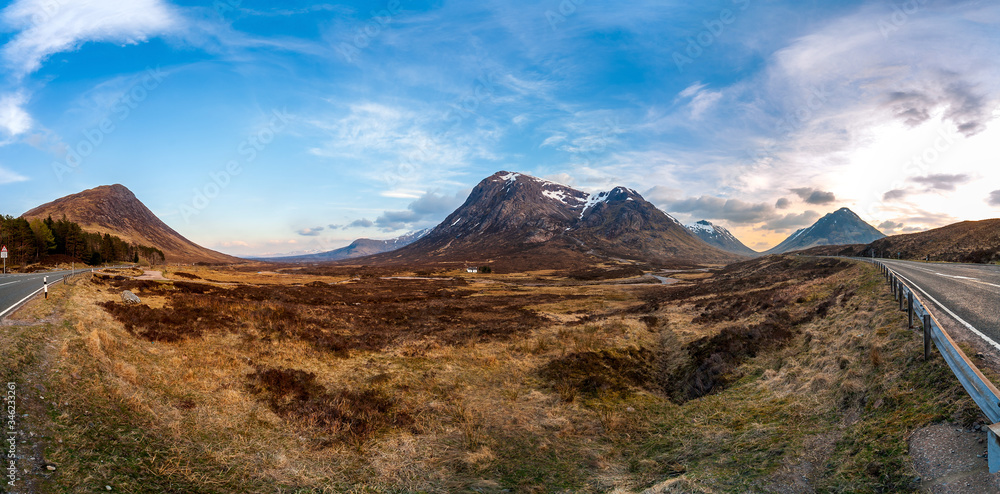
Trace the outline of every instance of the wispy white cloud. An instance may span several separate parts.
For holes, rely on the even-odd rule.
[[[480,125],[461,132],[451,132],[451,123],[436,109],[425,104],[415,103],[391,105],[373,102],[348,104],[345,112],[317,116],[308,122],[323,134],[322,145],[309,150],[313,155],[341,162],[366,163],[352,172],[358,177],[388,188],[382,194],[394,197],[413,197],[413,191],[425,190],[430,186],[442,186],[477,161],[498,159],[494,147],[502,132],[493,125]]]
[[[33,122],[31,117],[23,108],[27,101],[26,95],[22,92],[19,92],[0,96],[0,129],[10,137],[17,136],[26,132],[32,128]]]
[[[409,204],[406,210],[392,210],[386,211],[374,221],[374,225],[387,232],[408,229],[433,226],[463,203],[470,190],[462,190],[453,195],[448,195],[435,191],[428,192]]]
[[[319,12],[326,12],[349,13],[354,12],[351,8],[342,5],[322,4],[318,4],[300,8],[278,8],[262,10],[261,9],[239,8],[238,11],[242,14],[253,16],[266,17],[284,17],[313,14]]]
[[[774,204],[791,188],[809,192],[798,205],[782,201],[789,214],[802,215],[807,204],[847,205],[874,222],[906,220],[907,227],[930,226],[930,221],[948,221],[956,213],[934,216],[921,214],[899,201],[909,195],[933,191],[964,205],[964,195],[979,201],[968,214],[983,215],[981,182],[992,177],[974,171],[981,159],[969,156],[970,142],[982,154],[985,136],[1000,112],[1000,69],[991,61],[1000,47],[1000,37],[984,35],[988,19],[1000,17],[1000,6],[978,2],[953,2],[924,5],[894,30],[888,39],[881,34],[878,22],[894,12],[883,4],[868,4],[831,20],[789,41],[767,58],[764,68],[755,76],[739,79],[717,90],[722,96],[695,112],[694,99],[708,90],[704,83],[692,83],[677,96],[691,99],[687,107],[677,107],[654,116],[662,134],[687,130],[729,157],[721,167],[705,146],[695,146],[690,158],[695,170],[707,164],[703,173],[684,174],[691,192],[713,194],[712,189],[724,188],[729,196]],[[914,156],[931,158],[916,165],[910,164]],[[682,120],[685,113],[702,119]],[[677,141],[663,145],[677,149]],[[761,228],[778,226],[770,221]]]
[[[27,181],[29,179],[17,173],[0,166],[0,185]]]
[[[540,145],[540,147],[555,146],[565,141],[567,137],[564,133],[555,133],[544,140]]]
[[[107,42],[123,44],[135,44],[146,41],[148,37],[167,33],[179,28],[179,20],[172,7],[160,0],[130,0],[126,1],[106,0],[17,0],[0,13],[0,21],[18,32],[0,51],[4,60],[15,76],[20,77],[36,71],[49,56],[60,52],[75,51],[86,42]]]
[[[414,190],[404,189],[395,189],[381,192],[380,195],[383,197],[396,198],[411,199],[415,199],[421,197],[421,195],[425,193],[425,191]]]
[[[720,100],[723,96],[722,91],[713,91],[706,89],[708,85],[698,82],[686,88],[677,95],[681,99],[690,99],[688,106],[691,118],[698,120]]]
[[[679,97],[684,98],[692,98],[708,85],[697,82],[682,90],[678,95]]]
[[[317,226],[319,227],[305,228],[296,231],[297,235],[306,236],[318,236],[326,228],[322,226]]]

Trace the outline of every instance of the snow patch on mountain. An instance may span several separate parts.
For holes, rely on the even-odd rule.
[[[497,178],[501,179],[500,180],[508,182],[508,184],[511,184],[517,181],[517,180],[522,174],[511,172]]]
[[[582,219],[586,211],[591,208],[599,204],[608,200],[612,191],[605,191],[594,194],[589,194],[585,202],[583,209],[580,214],[580,218]]]
[[[702,220],[692,224],[685,226],[690,230],[695,231],[699,231],[707,233],[712,234],[716,233],[716,229],[714,225],[704,220]]]
[[[551,199],[556,200],[564,204],[568,204],[567,199],[567,195],[565,190],[545,190],[541,193],[545,196]]]

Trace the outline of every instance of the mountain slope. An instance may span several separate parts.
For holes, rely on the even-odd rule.
[[[312,254],[260,259],[265,261],[280,262],[321,262],[357,258],[396,250],[412,243],[429,233],[430,229],[424,229],[392,239],[384,240],[376,240],[365,238],[357,239],[347,246],[330,251]]]
[[[689,263],[723,263],[739,260],[739,256],[713,248],[694,236],[675,220],[645,200],[635,191],[622,187],[592,195],[560,184],[517,173],[499,172],[480,182],[472,191],[466,202],[422,239],[392,253],[374,256],[365,260],[384,263],[481,262],[491,259],[502,259],[525,268],[540,269],[570,265],[591,264],[600,259],[618,258],[652,262]]]
[[[855,252],[856,255],[870,256],[874,253],[877,257],[898,257],[904,259],[926,259],[937,261],[966,262],[988,262],[1000,260],[1000,219],[990,219],[978,221],[966,221],[918,233],[895,235],[877,240]]]
[[[707,245],[691,233],[673,218],[642,198],[635,190],[617,186],[609,192],[598,194],[598,199],[582,212],[577,224],[566,231],[569,235],[605,255],[630,259],[659,260],[683,259],[700,262],[725,262],[737,257]]]
[[[867,244],[886,236],[864,221],[848,208],[842,208],[834,212],[827,214],[811,226],[797,231],[781,243],[765,252],[764,254],[777,254],[826,245]]]
[[[745,256],[756,256],[761,254],[749,248],[725,228],[714,224],[706,220],[702,220],[690,225],[685,226],[689,231],[710,245],[726,251]]]
[[[21,216],[28,220],[38,218],[43,219],[50,216],[54,219],[66,218],[79,224],[86,232],[107,233],[119,237],[128,242],[155,247],[163,251],[169,263],[192,263],[196,262],[219,263],[241,262],[241,260],[200,246],[182,236],[164,223],[154,214],[126,187],[116,184],[109,186],[101,186],[61,198],[30,210]]]

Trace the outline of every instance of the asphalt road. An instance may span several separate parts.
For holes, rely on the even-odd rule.
[[[916,294],[937,307],[937,314],[952,318],[959,324],[967,328],[971,327],[991,340],[986,342],[1000,350],[1000,265],[948,264],[928,263],[879,259],[886,265],[909,280],[911,286],[916,285]]]
[[[0,319],[6,317],[13,309],[19,303],[42,287],[46,276],[50,285],[73,273],[89,272],[91,268],[72,271],[62,271],[28,274],[14,274],[0,275]]]

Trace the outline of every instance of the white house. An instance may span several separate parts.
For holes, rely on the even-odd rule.
[[[467,267],[467,273],[478,273],[479,270],[478,267]]]

